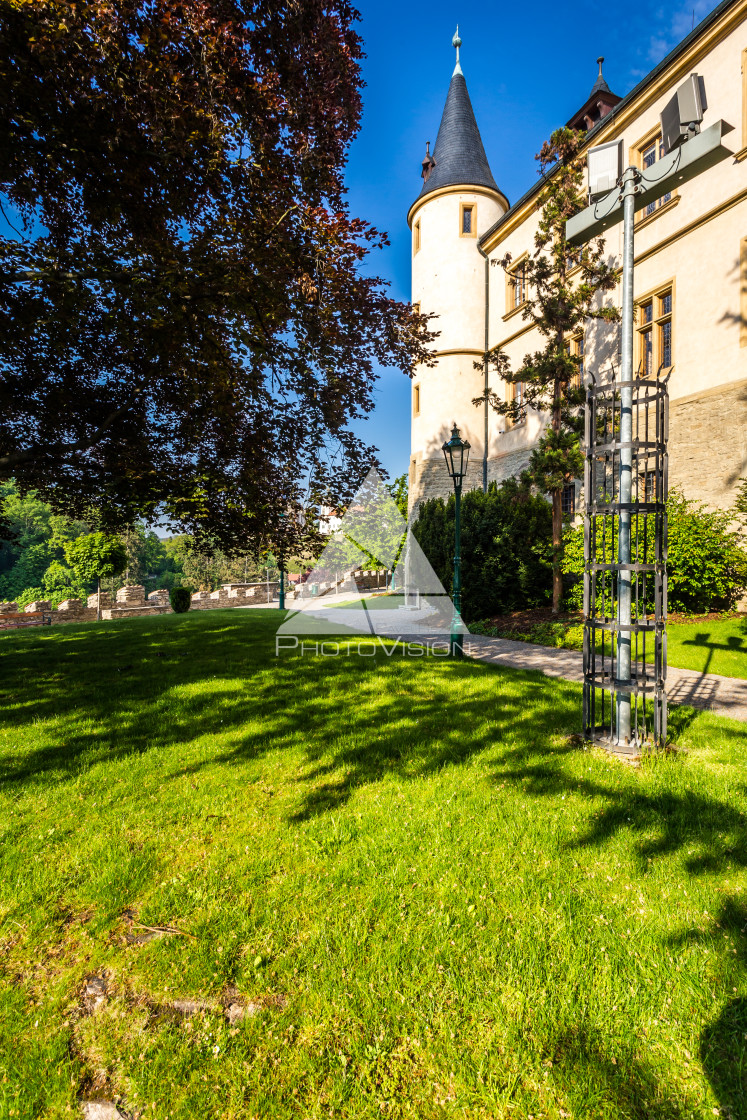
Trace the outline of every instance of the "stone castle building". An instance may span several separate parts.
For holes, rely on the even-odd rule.
[[[587,130],[589,146],[623,138],[626,161],[646,169],[662,156],[659,114],[680,84],[694,71],[704,77],[708,103],[703,128],[722,118],[734,127],[725,142],[736,153],[637,213],[635,237],[636,368],[670,370],[669,486],[680,485],[687,496],[724,509],[733,503],[739,478],[747,475],[747,0],[725,0],[623,99],[611,92],[600,70],[590,96],[568,124]],[[412,384],[411,451],[409,473],[411,509],[426,498],[452,492],[441,449],[455,421],[471,445],[469,488],[517,474],[524,468],[545,420],[529,409],[523,422],[513,424],[472,400],[484,392],[486,351],[500,344],[516,370],[526,354],[544,345],[534,327],[521,316],[527,295],[522,263],[533,249],[540,181],[510,207],[486,156],[459,59],[460,40],[455,36],[457,59],[433,153],[428,148],[422,166],[423,187],[407,214],[412,236],[412,300],[425,313],[435,313],[437,365],[417,368]],[[583,335],[568,340],[574,352],[583,357],[583,372],[603,375],[613,362],[619,371],[620,326],[592,320]],[[604,234],[607,252],[621,266],[622,222]],[[504,397],[522,388],[504,383],[491,371],[490,387]],[[564,493],[564,509],[572,513],[581,485],[578,481]],[[509,253],[512,259],[509,272],[491,264]],[[608,298],[621,306],[621,286]]]

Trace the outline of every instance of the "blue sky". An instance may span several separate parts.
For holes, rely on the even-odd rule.
[[[699,0],[665,6],[643,3],[620,10],[583,0],[568,4],[539,0],[528,6],[473,2],[467,6],[445,0],[412,0],[408,5],[390,0],[357,0],[362,19],[359,29],[364,41],[364,113],[361,131],[351,150],[347,178],[351,211],[389,234],[391,246],[372,258],[370,271],[389,280],[394,297],[410,299],[410,238],[405,215],[420,188],[420,165],[427,139],[434,143],[455,59],[451,39],[458,21],[462,40],[461,62],[491,168],[499,186],[512,203],[530,187],[536,175],[535,154],[553,129],[564,123],[586,100],[597,75],[596,57],[605,56],[604,73],[612,92],[624,96],[701,20],[717,6],[716,0]],[[382,370],[376,393],[376,410],[355,428],[360,436],[379,448],[382,463],[393,477],[406,471],[409,457],[410,382],[400,371]]]

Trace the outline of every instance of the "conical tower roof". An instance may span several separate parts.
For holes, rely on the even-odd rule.
[[[458,185],[482,186],[500,193],[490,168],[477,124],[464,77],[457,53],[457,63],[450,84],[433,154],[434,163],[419,195],[419,199],[444,187]],[[457,32],[454,42],[457,47],[462,44]]]

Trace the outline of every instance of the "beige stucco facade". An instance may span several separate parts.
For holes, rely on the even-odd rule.
[[[681,485],[687,495],[726,509],[733,501],[738,480],[747,474],[747,47],[747,0],[728,5],[623,101],[593,133],[592,144],[623,138],[627,162],[639,163],[641,149],[657,135],[660,112],[682,81],[695,70],[705,78],[708,105],[703,127],[721,118],[734,127],[725,142],[736,154],[690,181],[650,217],[639,215],[635,241],[635,300],[672,284],[672,365],[670,381],[670,485]],[[420,250],[413,255],[413,300],[439,316],[438,366],[416,371],[420,415],[413,415],[410,472],[411,504],[450,490],[440,449],[448,426],[456,419],[474,447],[472,485],[482,483],[484,410],[470,404],[483,388],[481,364],[485,337],[485,271],[479,247],[489,256],[488,347],[502,346],[515,369],[542,342],[517,310],[509,309],[506,274],[497,262],[509,252],[514,260],[532,250],[537,214],[537,192],[507,212],[499,196],[473,195],[478,207],[478,238],[459,237],[459,200],[469,191],[425,198],[408,216],[420,220]],[[506,430],[505,420],[490,411],[488,423],[488,479],[500,479],[524,467],[544,420],[530,411],[525,424]],[[619,326],[590,321],[585,335],[585,370],[602,377],[619,358]],[[621,264],[622,228],[619,224],[604,236],[611,263]],[[506,386],[492,375],[491,387],[504,397]],[[620,289],[608,298],[620,306]]]

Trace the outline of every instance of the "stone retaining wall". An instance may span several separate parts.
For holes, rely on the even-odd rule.
[[[48,601],[33,601],[21,611],[16,602],[0,603],[0,630],[14,629],[34,625],[55,625],[63,623],[93,621],[97,619],[97,594],[89,595],[85,604],[79,599],[64,600],[55,611]],[[143,585],[129,585],[118,590],[114,603],[109,592],[101,591],[101,618],[108,621],[125,618],[171,613],[168,589],[159,589],[146,596]],[[190,610],[210,610],[252,605],[270,605],[277,600],[279,584],[276,580],[257,584],[228,584],[213,592],[197,592],[192,595]],[[378,573],[359,570],[351,574],[360,590],[376,589]],[[286,585],[286,603],[291,605],[296,593],[294,587]]]

